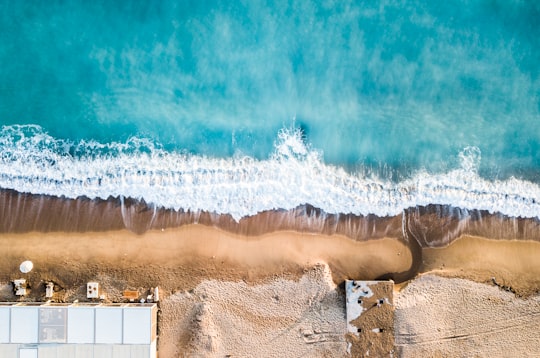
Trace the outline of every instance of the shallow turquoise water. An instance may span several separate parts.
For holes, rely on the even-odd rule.
[[[148,139],[150,143],[131,145],[131,167],[144,166],[141,153],[153,153],[155,143],[172,156],[188,153],[198,160],[209,159],[201,166],[214,173],[212,158],[228,159],[248,156],[267,166],[280,147],[278,133],[285,128],[301,128],[307,150],[316,153],[325,170],[348,170],[336,176],[358,181],[376,172],[378,180],[393,179],[394,185],[409,187],[403,180],[419,178],[426,169],[433,178],[463,167],[462,153],[473,153],[474,173],[480,179],[509,181],[512,176],[526,180],[505,193],[540,201],[535,191],[540,178],[540,6],[536,2],[506,1],[294,1],[145,1],[129,4],[125,1],[67,2],[4,2],[0,3],[0,124],[4,125],[2,147],[2,186],[34,192],[74,196],[73,184],[47,189],[44,182],[63,180],[46,173],[69,172],[44,153],[43,147],[51,149],[52,155],[100,158],[107,152],[116,156],[131,138]],[[42,166],[43,180],[20,179],[27,184],[18,184],[16,172],[25,162]],[[267,206],[292,206],[319,196],[311,183],[304,197]],[[125,184],[113,184],[105,191],[96,190],[95,195],[127,195]],[[106,174],[87,172],[66,175],[80,181]],[[459,205],[457,198],[433,195],[429,200]],[[149,186],[129,195],[146,198],[153,186]],[[304,162],[296,174],[303,179],[309,165]],[[175,172],[170,164],[163,164],[159,173]],[[331,210],[354,211],[352,207],[338,205]],[[41,129],[34,130],[15,125],[37,124]],[[467,193],[472,190],[468,183],[457,184]],[[283,195],[278,187],[267,195]],[[255,177],[246,177],[246,183],[258,183]],[[405,203],[424,202],[415,197]],[[38,152],[47,157],[35,159]]]

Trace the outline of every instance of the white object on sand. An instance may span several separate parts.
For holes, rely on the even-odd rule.
[[[27,286],[26,281],[25,279],[18,279],[13,281],[15,291],[15,295],[18,296],[25,296],[27,292],[26,290]]]
[[[54,283],[52,282],[48,282],[46,286],[46,293],[45,297],[48,298],[52,298],[54,293]]]
[[[88,282],[87,285],[87,298],[98,298],[99,296],[99,283],[97,282]]]
[[[33,268],[33,264],[32,262],[27,260],[27,261],[22,262],[20,266],[20,270],[22,273],[26,273],[30,272]]]

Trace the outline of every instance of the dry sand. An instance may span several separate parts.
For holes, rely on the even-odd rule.
[[[161,306],[164,319],[161,326],[164,333],[160,337],[161,341],[173,342],[177,344],[161,344],[160,356],[169,357],[179,356],[224,357],[228,355],[234,357],[341,357],[346,355],[344,298],[342,293],[335,288],[328,265],[316,265],[297,281],[282,279],[276,279],[264,284],[252,286],[244,282],[223,282],[211,280],[203,282],[190,292],[180,292],[170,296]]]
[[[7,284],[11,280],[23,276],[18,270],[19,263],[27,259],[34,261],[34,270],[26,276],[33,288],[27,300],[44,300],[44,282],[53,280],[59,289],[55,294],[56,301],[85,300],[85,282],[98,280],[109,301],[121,301],[123,289],[136,289],[143,297],[149,288],[159,284],[161,291],[158,350],[161,358],[181,356],[220,357],[230,354],[234,357],[342,357],[345,353],[345,297],[340,285],[345,278],[373,280],[390,272],[406,272],[413,264],[413,256],[405,244],[393,237],[358,242],[341,235],[320,235],[292,232],[275,232],[257,236],[242,236],[202,225],[190,225],[137,235],[125,230],[94,233],[53,233],[1,234],[0,300],[15,300]],[[540,253],[540,243],[525,241],[497,241],[463,236],[444,249],[423,249],[422,271],[436,273],[446,277],[425,275],[411,282],[395,295],[396,312],[395,333],[399,352],[405,357],[428,356],[493,356],[538,355],[540,300],[538,296],[540,265],[535,259]],[[524,300],[494,285],[490,277],[521,294],[530,297]],[[450,277],[465,277],[485,284]]]
[[[456,278],[451,279],[432,275],[424,275],[413,281],[395,297],[395,340],[400,356],[409,357],[540,357],[540,294],[524,299],[517,298],[514,294],[502,290],[497,287]]]

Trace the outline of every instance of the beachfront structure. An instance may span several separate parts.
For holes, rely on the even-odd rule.
[[[393,356],[394,352],[394,336],[393,332],[394,316],[393,295],[394,281],[361,281],[345,280],[346,300],[346,309],[348,352],[354,356]]]
[[[55,357],[113,358],[156,358],[157,322],[157,305],[148,303],[144,304],[104,304],[82,303],[67,304],[59,303],[25,303],[8,302],[0,304],[0,357],[13,358],[50,358]]]

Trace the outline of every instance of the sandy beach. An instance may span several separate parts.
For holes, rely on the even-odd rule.
[[[490,348],[500,342],[520,337],[512,348],[521,353],[540,352],[532,342],[540,337],[530,322],[500,319],[497,312],[514,312],[516,317],[529,317],[536,323],[539,317],[540,267],[540,222],[535,219],[517,219],[489,213],[435,205],[407,209],[400,215],[387,217],[328,214],[307,204],[290,210],[270,210],[236,221],[228,215],[159,209],[135,200],[112,198],[106,200],[70,199],[31,195],[3,189],[0,199],[4,204],[0,209],[0,300],[16,301],[10,281],[25,277],[31,288],[24,301],[45,301],[45,283],[55,283],[54,302],[86,301],[86,282],[98,281],[106,302],[126,302],[124,290],[136,291],[144,299],[153,287],[160,287],[160,300],[158,352],[160,357],[195,356],[211,357],[236,356],[284,357],[341,357],[347,354],[344,280],[393,279],[395,310],[395,353],[399,356],[508,356],[509,350]],[[25,260],[32,260],[35,268],[28,274],[19,273],[19,264]]]
[[[43,275],[43,268],[49,270],[53,280],[72,285],[79,283],[65,277],[76,277],[84,281],[96,274],[91,267],[123,272],[151,272],[155,268],[164,273],[171,269],[171,275],[156,275],[157,279],[153,282],[144,280],[147,284],[171,286],[174,280],[178,288],[193,288],[201,279],[212,278],[245,279],[256,282],[283,272],[302,273],[304,268],[320,262],[329,263],[336,281],[349,277],[359,277],[372,280],[391,272],[405,272],[411,265],[411,255],[405,244],[390,238],[359,242],[337,235],[332,236],[286,232],[277,232],[260,236],[244,236],[201,225],[188,225],[180,228],[148,232],[141,236],[125,230],[99,233],[51,233],[5,234],[0,237],[0,241],[5,259],[1,263],[2,278],[6,280],[10,272],[16,273],[22,258],[32,259],[36,268],[31,275]],[[178,279],[176,273],[180,270],[189,277],[189,283]],[[142,280],[141,274],[132,278],[133,284]],[[130,276],[124,279],[129,282]]]
[[[53,299],[61,301],[85,300],[85,282],[99,281],[108,302],[126,301],[122,296],[123,290],[137,290],[143,298],[151,287],[159,286],[162,292],[158,347],[160,357],[187,356],[222,356],[229,354],[236,356],[344,356],[346,347],[343,279],[371,280],[397,273],[413,275],[396,287],[396,348],[405,356],[414,356],[418,353],[450,352],[449,357],[457,355],[451,339],[445,338],[443,351],[439,343],[430,345],[423,339],[409,340],[407,332],[422,329],[422,317],[429,312],[437,317],[444,309],[444,299],[427,307],[426,303],[457,282],[470,288],[467,294],[490,295],[509,304],[499,309],[513,309],[513,302],[533,302],[519,306],[538,319],[540,312],[538,301],[540,266],[535,259],[540,256],[540,243],[533,241],[492,240],[468,236],[460,237],[444,248],[425,248],[421,250],[421,263],[412,262],[416,257],[406,242],[392,237],[359,241],[344,236],[282,231],[257,236],[236,234],[213,227],[198,224],[152,231],[141,235],[125,230],[80,233],[38,232],[2,234],[0,238],[3,259],[0,263],[0,300],[15,301],[9,281],[22,275],[17,269],[22,260],[33,260],[35,270],[25,275],[32,288],[25,300],[44,300],[44,282],[52,281],[58,286]],[[473,305],[464,304],[455,308],[453,315],[467,315],[492,301],[482,299]],[[508,338],[518,330],[517,326],[508,327],[498,321],[496,338]],[[426,274],[436,274],[427,289],[411,289],[424,282]],[[489,327],[491,319],[481,315],[473,322]],[[419,267],[420,278],[410,271],[410,267]],[[410,302],[402,310],[399,302]],[[445,320],[437,323],[446,330]],[[530,330],[529,335],[536,337],[537,332]],[[469,339],[460,336],[460,343]]]
[[[540,243],[536,241],[492,240],[484,238],[471,236],[462,236],[447,247],[441,248],[429,248],[423,249],[423,263],[420,272],[434,272],[438,275],[446,277],[459,277],[481,282],[501,285],[521,296],[529,296],[539,292],[540,288]]]

